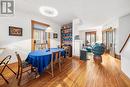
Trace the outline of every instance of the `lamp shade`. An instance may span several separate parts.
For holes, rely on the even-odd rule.
[[[50,27],[48,27],[45,32],[53,32],[53,29]]]

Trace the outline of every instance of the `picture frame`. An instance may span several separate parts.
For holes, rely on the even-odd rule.
[[[9,26],[9,36],[22,36],[22,32],[23,34],[22,29],[22,28],[19,27]]]
[[[57,33],[53,33],[53,38],[58,38],[58,34]]]

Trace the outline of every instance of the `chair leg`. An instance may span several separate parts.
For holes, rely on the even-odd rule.
[[[20,69],[18,66],[18,71],[16,79],[17,78],[18,80]]]
[[[37,78],[37,70],[35,73],[35,78]]]
[[[0,74],[7,84],[9,84],[9,83],[2,74]]]
[[[51,67],[52,77],[54,77],[53,66],[53,62],[51,62]]]
[[[31,65],[31,72],[34,72],[34,69]]]
[[[61,62],[59,57],[58,59],[59,59],[58,63],[59,65],[59,69],[61,73]]]
[[[18,85],[20,85],[22,76],[22,69],[21,67],[20,75],[18,83]]]

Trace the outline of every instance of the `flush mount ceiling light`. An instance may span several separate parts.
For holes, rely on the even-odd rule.
[[[39,8],[41,14],[48,17],[56,17],[58,14],[58,12],[55,8],[46,6],[43,6]]]

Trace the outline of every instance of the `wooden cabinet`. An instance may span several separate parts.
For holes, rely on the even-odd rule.
[[[86,61],[87,59],[87,53],[86,49],[82,49],[81,51],[80,49],[80,60]]]

